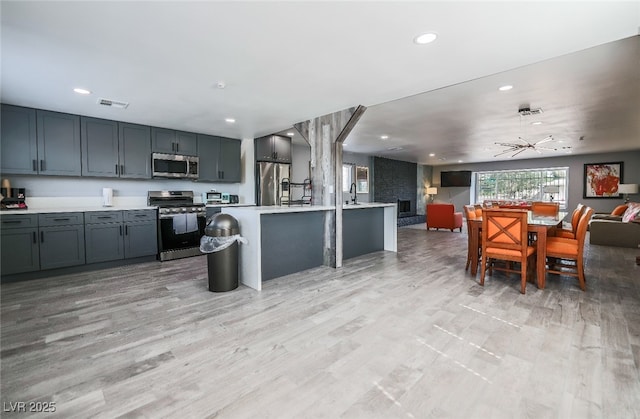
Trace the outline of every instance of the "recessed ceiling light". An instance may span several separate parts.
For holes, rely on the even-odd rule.
[[[225,118],[225,121],[228,123],[234,123],[237,121],[233,118]]]
[[[86,95],[92,94],[91,93],[91,91],[81,88],[74,88],[73,91],[79,94]]]
[[[504,85],[498,88],[500,89],[498,90],[503,91],[507,91],[512,89],[514,87],[511,85]]]
[[[389,136],[387,135],[382,135],[379,137],[383,140],[385,140],[389,138]]]
[[[463,162],[463,160],[459,160],[456,162],[461,163]]]
[[[287,132],[286,135],[289,136],[293,137],[294,135],[294,133],[292,132]]]
[[[435,153],[429,153],[429,157],[434,157],[435,155]]]
[[[223,81],[218,81],[216,84],[216,88],[220,89],[224,89],[226,87],[226,83]]]
[[[414,38],[414,42],[417,44],[427,44],[432,42],[436,40],[437,36],[437,34],[433,33],[424,33]]]
[[[532,125],[541,125],[544,123],[541,121],[535,121],[530,124]]]

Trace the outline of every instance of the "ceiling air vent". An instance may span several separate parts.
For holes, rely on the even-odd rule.
[[[129,105],[129,103],[120,101],[107,99],[103,98],[99,98],[97,102],[100,105],[117,108],[124,109],[126,109]]]
[[[519,108],[518,112],[521,116],[525,116],[536,115],[542,114],[543,112],[542,108],[533,109],[527,108],[529,107]]]

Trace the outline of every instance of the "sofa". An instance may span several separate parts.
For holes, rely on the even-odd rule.
[[[432,228],[439,229],[441,228],[453,230],[457,228],[462,232],[463,217],[461,212],[455,212],[454,204],[440,203],[426,204],[426,222],[427,230]]]
[[[629,205],[623,205],[616,207],[610,214],[594,214],[590,222],[589,228],[590,234],[590,244],[632,248],[639,248],[640,242],[640,217],[636,216],[631,219],[637,222],[629,221],[623,221],[628,213]],[[631,206],[636,206],[640,207],[640,203],[631,203]]]

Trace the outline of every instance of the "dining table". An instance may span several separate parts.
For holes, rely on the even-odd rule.
[[[547,237],[550,231],[562,226],[562,222],[568,213],[561,211],[554,216],[545,216],[534,214],[530,209],[527,213],[527,229],[529,233],[535,234],[536,258],[536,271],[537,285],[539,289],[544,289],[545,285],[546,257],[546,247]],[[482,217],[472,220],[467,220],[470,225],[470,249],[477,249],[480,243],[481,237]],[[479,256],[478,252],[472,252],[471,259],[471,274],[476,275],[478,270],[479,260]]]

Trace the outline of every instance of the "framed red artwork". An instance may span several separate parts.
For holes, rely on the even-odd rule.
[[[609,163],[593,163],[584,165],[584,177],[583,198],[619,198],[618,187],[622,182],[623,166],[623,162],[613,162]]]

